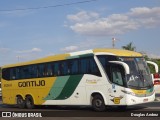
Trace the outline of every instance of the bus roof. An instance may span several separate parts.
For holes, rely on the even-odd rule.
[[[94,54],[98,53],[103,54],[110,54],[118,56],[124,56],[128,57],[126,56],[137,57],[142,57],[142,54],[141,54],[137,52],[127,50],[117,49],[107,49],[103,48],[105,49],[97,49],[89,50],[74,52],[64,54],[60,54],[46,57],[39,59],[34,60],[27,62],[17,63],[15,64],[5,65],[1,68],[4,68],[18,66],[33,64],[41,63],[46,62],[56,61],[63,60],[70,58],[75,58],[77,56],[90,54]]]
[[[135,56],[140,57],[143,55],[140,53],[136,52],[122,49],[95,49],[93,50],[95,53],[100,52],[111,53],[116,55],[117,56],[130,56],[137,57]]]

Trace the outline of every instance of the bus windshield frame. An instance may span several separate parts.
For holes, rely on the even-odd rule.
[[[141,89],[145,90],[153,87],[153,84],[151,76],[150,71],[144,58],[142,57],[123,56],[106,55],[97,55],[97,56],[105,71],[109,79],[109,81],[115,84],[114,80],[112,76],[113,72],[113,66],[115,70],[116,65],[120,72],[121,70],[122,81],[123,79],[123,86],[122,84],[118,84],[119,85],[127,88],[136,89]],[[129,66],[130,70],[130,74],[124,74],[124,72],[125,72],[123,67],[120,67],[117,65],[109,62],[111,61],[121,61],[125,63]]]
[[[144,58],[142,57],[119,57],[119,60],[126,63],[129,66],[130,70],[130,74],[126,75],[126,84],[128,88],[143,89],[147,89],[153,87],[153,84],[149,68],[147,65],[147,64]]]

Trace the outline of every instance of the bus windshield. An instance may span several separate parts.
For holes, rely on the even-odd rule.
[[[126,63],[126,65],[127,63],[130,69],[130,73],[131,74],[127,75],[126,79],[126,83],[127,87],[133,88],[144,89],[148,89],[146,88],[151,87],[153,86],[152,79],[150,73],[150,71],[148,67],[146,62],[145,62],[144,58],[140,57],[119,57],[120,61],[122,61]]]

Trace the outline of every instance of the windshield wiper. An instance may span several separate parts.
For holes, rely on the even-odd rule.
[[[150,87],[151,89],[152,86],[147,79],[146,80],[143,74],[143,70],[139,70],[139,75],[141,80],[142,77],[143,85],[145,87]],[[147,81],[148,85],[149,86],[145,86],[145,81]]]

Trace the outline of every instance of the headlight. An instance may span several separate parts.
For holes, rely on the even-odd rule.
[[[124,90],[121,90],[122,92],[130,95],[136,96],[136,94],[135,93]]]

